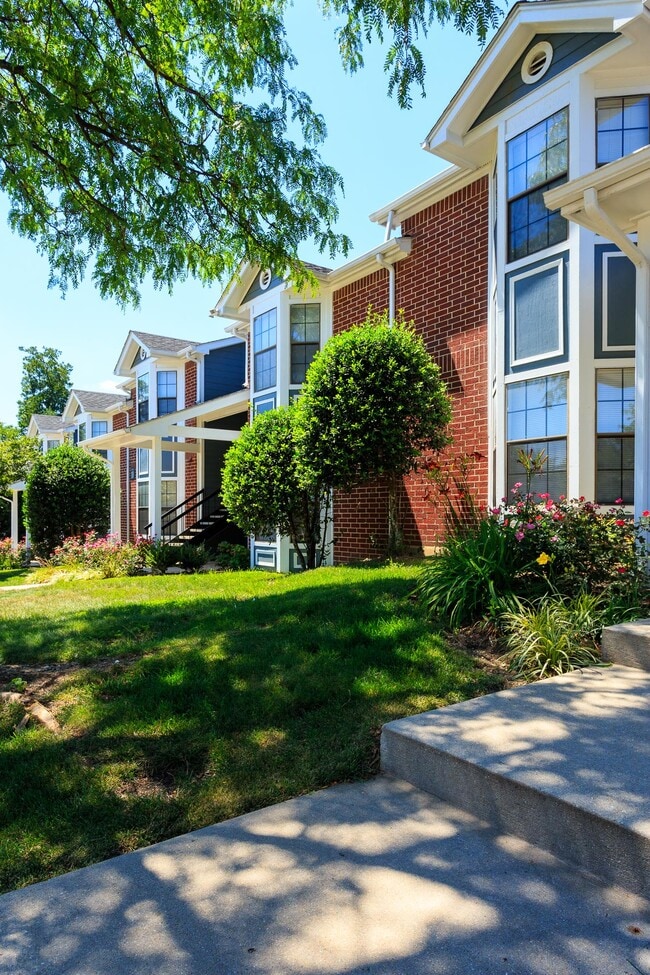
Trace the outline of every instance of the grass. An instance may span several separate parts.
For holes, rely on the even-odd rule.
[[[68,582],[0,595],[0,681],[22,675],[63,725],[59,737],[36,725],[15,733],[21,704],[0,707],[0,889],[9,890],[339,781],[365,778],[377,770],[377,731],[386,720],[462,700],[500,687],[500,678],[484,671],[432,634],[417,604],[410,597],[416,582],[416,568],[392,566],[379,569],[324,569],[291,578],[253,572]],[[43,683],[43,664],[56,668],[47,674]]]

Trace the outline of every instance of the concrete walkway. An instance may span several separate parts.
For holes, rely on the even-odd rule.
[[[368,783],[340,786],[263,810],[0,897],[0,972],[4,975],[197,975],[366,973],[391,975],[650,975],[650,912],[648,902],[578,872],[540,849],[505,834],[401,781],[383,777]]]
[[[0,975],[358,975],[650,975],[650,903],[641,896],[650,889],[650,673],[616,666],[590,670],[492,695],[386,725],[382,737],[382,763],[394,777],[335,787],[263,810],[0,897]]]

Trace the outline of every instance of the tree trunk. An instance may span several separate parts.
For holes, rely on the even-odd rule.
[[[388,543],[387,554],[391,559],[402,553],[403,543],[403,536],[399,522],[398,509],[398,496],[399,476],[391,473],[388,477]]]

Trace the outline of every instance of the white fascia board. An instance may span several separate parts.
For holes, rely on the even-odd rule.
[[[194,346],[194,352],[204,355],[216,349],[229,347],[241,344],[241,340],[234,336],[217,339]]]
[[[67,423],[70,423],[74,422],[74,411],[70,414],[74,401],[80,407],[82,406],[74,390],[71,390],[61,415],[62,420]]]
[[[332,289],[339,289],[347,284],[373,273],[381,268],[377,261],[378,256],[383,258],[385,262],[393,264],[407,257],[411,253],[412,242],[410,237],[396,237],[384,242],[372,250],[330,272],[327,280]]]
[[[466,132],[482,109],[486,101],[518,59],[526,46],[538,32],[598,31],[607,32],[619,31],[631,20],[643,14],[643,0],[590,0],[589,4],[581,0],[536,0],[515,5],[423,142],[421,147],[437,155],[449,159],[461,159]]]
[[[180,426],[188,420],[209,417],[227,416],[244,409],[248,408],[249,394],[246,388],[184,409],[134,425],[130,428],[136,436],[169,435],[166,428],[171,424],[175,425],[175,435],[183,435],[190,438],[194,436],[193,431],[197,428]]]
[[[477,170],[452,166],[404,194],[385,206],[371,214],[369,218],[372,222],[385,225],[392,210],[394,224],[399,225],[404,220],[423,210],[448,196],[489,172],[489,165]]]
[[[244,261],[230,279],[214,306],[209,313],[210,317],[224,317],[237,319],[242,316],[237,312],[243,297],[252,283],[256,275],[260,270],[259,266]]]
[[[131,376],[131,363],[135,352],[135,348],[143,347],[143,343],[134,336],[133,330],[130,330],[124,344],[121,352],[114,369],[114,374],[118,376],[125,377]]]

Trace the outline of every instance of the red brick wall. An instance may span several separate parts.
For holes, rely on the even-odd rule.
[[[488,248],[488,178],[482,178],[403,222],[401,234],[412,237],[412,254],[396,264],[396,307],[403,310],[408,321],[412,319],[428,350],[440,366],[453,402],[453,453],[479,452],[483,457],[475,463],[469,485],[481,502],[487,501],[488,407],[487,370]],[[387,493],[385,484],[377,484],[334,498],[334,558],[338,562],[375,557],[385,551],[387,516]],[[443,534],[442,507],[433,503],[437,494],[423,474],[417,472],[405,478],[398,504],[405,545],[415,550],[436,546]],[[381,311],[388,305],[388,273],[382,269],[334,293],[333,302],[334,333],[363,320],[369,304]]]
[[[127,448],[120,448],[120,509],[121,513],[120,522],[120,531],[123,542],[129,537],[134,540],[137,526],[136,499],[135,494],[136,490],[136,481],[129,481],[129,468],[135,466],[136,460],[136,452]],[[126,429],[127,424],[125,412],[118,412],[113,417],[112,430]],[[129,424],[135,424],[135,404],[128,410]],[[127,512],[127,498],[129,510]]]

